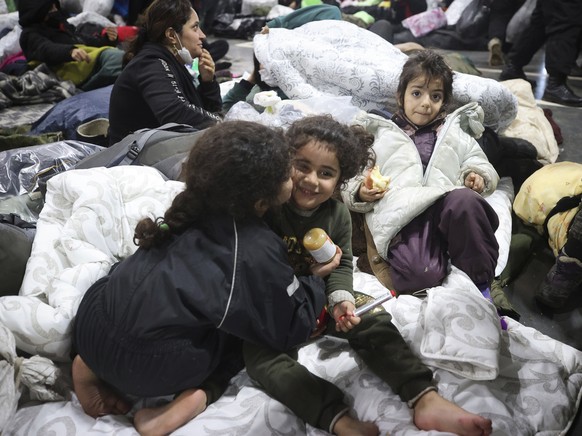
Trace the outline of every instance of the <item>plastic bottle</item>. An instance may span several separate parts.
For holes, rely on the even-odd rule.
[[[303,246],[309,251],[316,262],[324,264],[330,262],[334,257],[337,251],[336,246],[324,230],[320,228],[313,228],[306,233],[303,239]]]

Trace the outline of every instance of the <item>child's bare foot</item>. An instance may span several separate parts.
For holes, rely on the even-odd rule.
[[[333,428],[333,434],[340,436],[344,435],[349,436],[377,436],[379,433],[379,429],[376,424],[369,422],[362,422],[346,414],[345,414],[336,422]]]
[[[85,413],[94,418],[110,414],[127,414],[132,407],[94,374],[92,370],[88,367],[78,354],[74,359],[72,365],[72,375],[74,390],[77,397]]]
[[[190,389],[183,392],[171,402],[163,406],[154,408],[145,408],[136,412],[134,418],[134,426],[141,436],[155,436],[168,434],[190,421],[206,409],[207,397],[205,392],[201,389]]]
[[[454,433],[461,436],[486,436],[492,434],[492,424],[491,420],[469,412],[450,402],[442,397],[435,391],[430,391],[421,397],[416,404],[414,408],[414,423],[419,429],[428,431],[434,430]]]

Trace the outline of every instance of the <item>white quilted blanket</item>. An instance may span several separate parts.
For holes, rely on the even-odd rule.
[[[434,370],[440,393],[465,408],[492,418],[496,435],[562,435],[572,422],[578,408],[582,383],[582,353],[508,318],[509,330],[501,331],[492,305],[476,294],[477,290],[462,272],[454,269],[443,286],[430,290],[426,300],[404,295],[385,304],[393,316],[393,321],[412,348]],[[154,169],[143,167],[119,167],[111,169],[74,170],[56,176],[49,182],[47,202],[40,216],[33,250],[20,296],[0,298],[0,322],[12,330],[18,347],[30,353],[64,361],[68,358],[70,324],[83,293],[91,283],[106,273],[112,263],[134,252],[133,227],[142,216],[160,216],[182,187],[181,183],[164,181]],[[420,432],[413,426],[411,412],[387,386],[370,372],[344,341],[325,337],[300,349],[300,361],[317,374],[332,381],[346,392],[346,398],[361,419],[376,421],[383,434],[399,435],[442,434],[437,432]],[[200,435],[325,434],[302,423],[280,404],[255,387],[243,371],[233,379],[226,394],[201,415],[177,431],[175,435]],[[48,402],[21,407],[0,432],[12,435],[66,434],[71,435],[106,434],[135,435],[129,416],[109,416],[94,420],[84,415],[73,394],[72,401]],[[355,289],[378,296],[385,291],[373,276],[355,272]],[[165,399],[141,399],[135,407],[160,401]],[[507,206],[494,206],[502,216]]]
[[[387,108],[393,112],[397,110],[395,96],[401,70],[407,56],[384,39],[367,30],[345,21],[325,20],[311,22],[295,29],[273,28],[267,34],[255,35],[254,40],[254,50],[258,60],[269,72],[276,84],[292,99],[304,99],[324,95],[351,96],[354,105],[366,110]],[[485,113],[484,125],[502,132],[517,115],[517,99],[509,90],[495,80],[461,73],[455,73],[453,87],[454,109],[472,101],[479,102]]]
[[[0,322],[10,329],[15,336],[17,347],[32,354],[37,354],[59,361],[65,361],[69,359],[71,321],[84,293],[92,283],[106,274],[114,263],[134,252],[137,248],[133,243],[134,228],[139,220],[148,215],[155,217],[163,215],[174,196],[184,188],[180,182],[165,181],[157,171],[151,168],[131,167],[124,166],[110,169],[100,168],[70,171],[56,176],[49,180],[46,201],[37,223],[37,231],[19,295],[0,298]]]

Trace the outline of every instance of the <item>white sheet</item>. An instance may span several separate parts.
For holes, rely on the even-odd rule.
[[[433,368],[441,395],[471,411],[493,419],[494,436],[537,436],[563,435],[571,424],[579,405],[582,385],[582,353],[508,318],[509,330],[500,333],[498,359],[499,375],[493,380],[475,381],[443,369]],[[449,433],[418,431],[413,424],[411,411],[384,383],[371,373],[343,340],[325,337],[300,349],[300,361],[316,374],[333,382],[346,393],[346,401],[353,406],[360,419],[375,421],[383,434],[389,433],[393,436],[445,436]],[[243,371],[234,377],[225,395],[195,419],[173,433],[173,435],[215,435],[228,436],[278,434],[321,436],[327,433],[304,424],[279,403],[255,387]],[[15,436],[25,436],[53,434],[73,436],[96,435],[136,435],[128,416],[108,416],[94,420],[83,413],[75,397],[71,401],[47,403],[20,408],[4,434]],[[417,320],[422,314],[423,301],[411,296],[401,296],[383,305],[392,312],[394,321],[408,341],[426,335]],[[354,275],[356,288],[378,296],[385,291],[373,276],[358,272]],[[136,407],[156,404],[167,399],[139,400]]]

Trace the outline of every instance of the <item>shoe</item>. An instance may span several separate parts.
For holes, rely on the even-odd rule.
[[[537,301],[550,308],[557,309],[563,307],[570,296],[582,283],[582,262],[575,258],[570,257],[561,252],[556,259],[556,261],[546,276],[539,289],[535,297]]]
[[[578,107],[582,107],[582,97],[577,96],[567,85],[565,82],[558,82],[550,78],[543,95],[542,100],[561,104],[567,106]]]
[[[501,72],[499,77],[499,81],[502,81],[516,79],[521,79],[525,80],[531,84],[533,90],[537,85],[536,81],[528,79],[522,68],[516,66],[511,63],[506,63]]]
[[[229,49],[229,44],[227,40],[223,39],[218,39],[218,40],[211,42],[204,41],[203,46],[205,48],[208,50],[215,63],[221,59],[228,53]]]
[[[232,66],[232,64],[231,62],[223,61],[224,62],[219,62],[215,63],[215,71],[227,70],[228,69]]]
[[[502,49],[502,41],[496,37],[491,39],[488,43],[489,59],[489,66],[499,66],[504,65],[505,61],[504,60],[504,55]]]

